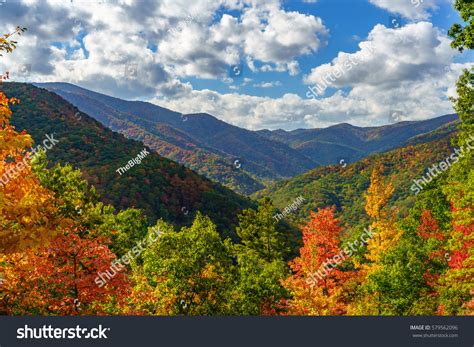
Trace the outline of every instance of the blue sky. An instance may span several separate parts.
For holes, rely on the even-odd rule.
[[[32,82],[51,81],[64,81],[107,94],[127,99],[148,101],[184,113],[207,112],[229,123],[251,129],[287,129],[323,127],[342,122],[363,126],[387,124],[396,121],[425,119],[453,112],[447,96],[455,96],[454,84],[462,69],[471,66],[474,59],[471,51],[460,55],[450,48],[446,32],[452,24],[461,21],[449,0],[327,0],[307,1],[207,0],[113,1],[85,0],[61,1],[17,0],[0,5],[0,20],[3,32],[10,31],[17,25],[28,27],[28,31],[19,41],[19,49],[12,55],[0,60],[0,69],[11,71],[12,80]],[[308,87],[323,87],[318,95],[308,96]],[[242,73],[237,77],[231,74],[232,67],[242,65]],[[392,18],[400,21],[398,29],[389,24]]]
[[[330,62],[340,51],[349,52],[356,52],[360,41],[366,38],[371,29],[377,24],[382,24],[388,26],[393,17],[403,25],[409,21],[402,16],[380,8],[364,0],[320,0],[314,3],[307,3],[297,0],[283,1],[282,6],[289,11],[296,11],[302,13],[317,15],[325,19],[325,24],[330,32],[328,44],[316,53],[303,56],[298,59],[302,72],[309,72],[313,66]],[[304,96],[307,91],[307,86],[302,83],[301,76],[291,76],[284,72],[251,72],[243,61],[242,77],[252,78],[255,82],[243,86],[240,91],[247,94],[277,98],[289,92],[294,92]],[[451,3],[446,1],[440,4],[439,10],[434,11],[430,20],[433,24],[447,32],[452,24],[461,20]],[[195,89],[212,89],[221,93],[230,92],[229,84],[222,81],[192,78],[184,79],[192,83]],[[253,84],[275,81],[280,81],[281,85],[266,89],[253,87]],[[474,61],[472,52],[467,52],[463,55],[457,56],[454,61],[461,62]],[[234,84],[242,86],[242,78],[235,80]]]

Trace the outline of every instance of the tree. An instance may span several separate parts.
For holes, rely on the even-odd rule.
[[[0,253],[10,253],[25,249],[26,247],[44,244],[55,236],[57,229],[62,223],[57,217],[56,210],[52,204],[53,196],[48,190],[40,186],[38,180],[32,172],[30,162],[33,156],[33,152],[25,153],[32,144],[32,138],[24,132],[18,133],[10,123],[12,112],[9,105],[18,103],[18,99],[6,97],[4,93],[0,91]],[[17,28],[16,32],[2,36],[0,40],[0,52],[4,51],[11,53],[16,46],[16,42],[9,39],[14,33],[21,34],[25,29]],[[8,75],[2,76],[2,80],[7,79]]]
[[[367,215],[371,218],[372,222],[369,228],[374,235],[367,241],[367,253],[365,254],[366,262],[362,264],[360,276],[364,279],[362,284],[358,289],[358,298],[351,306],[349,310],[350,314],[381,314],[383,310],[382,305],[382,291],[384,282],[380,280],[380,271],[383,271],[383,265],[382,260],[384,255],[396,246],[402,234],[395,225],[395,219],[394,214],[388,207],[388,202],[394,190],[391,184],[385,182],[382,175],[383,171],[382,165],[374,167],[371,175],[370,184],[366,196],[366,203],[365,208]]]
[[[461,53],[465,49],[474,49],[474,2],[471,0],[456,0],[454,5],[455,9],[459,12],[461,17],[464,22],[468,23],[463,27],[460,23],[453,24],[448,33],[448,35],[454,39],[451,44],[452,47],[458,49]]]
[[[191,227],[183,227],[180,232],[175,232],[172,227],[161,221],[153,228],[159,228],[161,236],[143,253],[143,273],[139,267],[135,270],[137,277],[145,276],[148,285],[144,285],[140,280],[141,287],[148,291],[153,287],[153,305],[147,303],[148,309],[152,309],[151,314],[172,315],[184,314],[189,315],[221,315],[230,313],[229,293],[232,283],[232,268],[231,245],[230,240],[222,241],[216,227],[208,217],[204,217],[198,212]]]
[[[285,242],[282,233],[277,230],[277,223],[274,218],[276,211],[270,199],[266,198],[259,201],[258,209],[245,209],[239,217],[239,223],[236,229],[238,235],[241,241],[242,246],[252,250],[258,254],[262,258],[268,261],[276,259],[281,259],[288,251],[285,247]]]
[[[7,255],[0,255],[0,272],[4,272],[5,280],[2,287],[0,311],[10,315],[76,315],[81,314],[92,315],[117,313],[115,306],[127,293],[128,287],[128,279],[125,272],[119,272],[104,286],[98,286],[99,273],[108,271],[117,257],[107,248],[107,240],[100,237],[94,240],[85,239],[80,237],[76,229],[67,229],[53,240],[49,246],[35,249],[29,249],[24,252]]]
[[[394,191],[393,186],[389,183],[385,183],[382,175],[383,167],[379,166],[374,168],[371,175],[370,184],[366,197],[366,204],[365,209],[367,214],[372,220],[371,229],[375,231],[375,235],[369,241],[367,247],[368,252],[366,257],[371,263],[367,264],[365,269],[376,268],[376,264],[382,254],[388,250],[391,246],[395,244],[400,236],[399,231],[395,228],[394,221],[394,217],[392,212],[387,205],[390,198]]]
[[[294,273],[284,283],[284,287],[289,290],[292,296],[288,303],[288,313],[298,315],[337,315],[345,313],[347,303],[345,298],[344,285],[347,280],[353,273],[341,270],[341,265],[347,253],[339,248],[340,243],[339,238],[341,231],[338,220],[334,216],[334,209],[319,209],[317,213],[311,212],[311,220],[302,228],[303,238],[303,245],[300,251],[300,255],[288,264]]]
[[[234,246],[234,252],[237,262],[234,289],[231,296],[232,310],[233,314],[244,315],[274,315],[280,312],[282,299],[287,297],[287,293],[280,283],[288,276],[288,268],[284,258],[288,251],[283,233],[275,217],[276,211],[270,199],[266,198],[259,201],[259,205],[256,210],[250,209],[244,210],[239,217],[239,223],[236,230],[242,242]]]

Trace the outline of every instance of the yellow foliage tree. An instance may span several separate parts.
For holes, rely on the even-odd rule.
[[[394,191],[393,185],[385,182],[382,175],[383,169],[383,165],[374,168],[371,177],[370,185],[366,195],[366,204],[365,208],[366,212],[372,219],[371,229],[374,230],[374,236],[368,241],[366,258],[371,262],[366,268],[375,269],[377,263],[380,259],[381,255],[392,247],[396,243],[400,236],[400,232],[395,226],[395,219],[393,213],[387,208],[387,203]]]
[[[44,243],[54,235],[57,224],[55,217],[56,212],[52,202],[53,196],[49,191],[41,187],[38,180],[31,171],[31,164],[32,154],[25,151],[31,146],[33,142],[31,137],[24,132],[18,133],[10,123],[12,112],[9,104],[19,103],[17,99],[8,97],[0,90],[0,253],[13,253],[31,246]],[[20,34],[25,29],[17,28],[16,32],[0,37],[0,51],[12,52],[15,47],[16,42],[9,39],[14,33]],[[0,82],[8,78],[8,73],[1,76]]]
[[[385,253],[396,245],[402,233],[395,227],[395,217],[391,210],[387,206],[389,200],[394,191],[393,186],[385,181],[382,175],[384,166],[380,165],[374,168],[371,175],[370,185],[366,194],[366,204],[365,208],[367,215],[373,220],[370,226],[373,236],[368,240],[367,247],[367,252],[365,256],[368,262],[362,265],[359,278],[361,284],[364,284],[360,288],[362,296],[348,307],[348,314],[353,315],[379,315],[381,311],[380,302],[380,293],[371,284],[371,276],[381,268],[380,260]]]

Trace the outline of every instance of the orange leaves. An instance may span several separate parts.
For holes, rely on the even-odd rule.
[[[24,153],[33,143],[32,138],[25,132],[18,133],[10,123],[12,112],[9,104],[16,104],[20,101],[15,98],[8,98],[4,93],[0,91],[0,253],[11,253],[26,249],[26,247],[44,244],[55,235],[58,224],[62,224],[56,219],[56,211],[52,202],[53,196],[50,192],[41,186],[31,170],[30,161],[33,155]],[[15,31],[0,38],[0,51],[11,52],[16,46],[16,42],[8,39],[13,35],[23,33],[26,29],[17,27]],[[8,78],[8,74],[2,76],[2,81]]]
[[[425,240],[431,238],[435,238],[441,241],[443,241],[445,237],[443,233],[439,231],[438,223],[436,219],[434,219],[429,210],[424,210],[421,215],[421,223],[418,227],[419,233],[417,234]]]
[[[31,155],[25,155],[25,149],[33,144],[31,137],[24,132],[19,133],[8,123],[12,113],[9,107],[10,102],[16,103],[17,99],[9,99],[0,91],[0,253],[10,253],[25,249],[27,247],[45,243],[49,239],[54,236],[58,221],[55,216],[55,210],[52,204],[53,196],[49,191],[40,186],[39,182],[32,172],[30,164]]]
[[[345,313],[344,288],[344,283],[352,274],[341,271],[338,267],[339,263],[333,260],[345,254],[340,248],[339,236],[341,232],[339,221],[335,218],[333,209],[327,208],[311,214],[311,220],[302,228],[303,238],[303,246],[300,250],[300,256],[296,258],[289,264],[294,274],[282,284],[292,293],[293,297],[288,303],[288,310],[290,314],[305,315],[336,315]]]
[[[3,287],[3,301],[7,307],[0,307],[0,311],[4,311],[8,314],[74,315],[79,314],[102,314],[111,313],[108,305],[126,295],[128,288],[128,279],[126,273],[119,273],[103,287],[99,287],[95,281],[98,273],[108,269],[115,256],[106,246],[105,239],[99,238],[92,240],[82,238],[78,235],[76,230],[68,230],[61,235],[55,238],[48,247],[42,247],[35,250],[29,249],[23,253],[17,253],[6,256],[0,256],[0,271],[5,273],[5,281]]]

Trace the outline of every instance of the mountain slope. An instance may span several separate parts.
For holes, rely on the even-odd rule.
[[[89,183],[96,187],[104,202],[111,203],[118,208],[137,207],[143,209],[153,222],[158,217],[180,225],[189,223],[197,210],[219,221],[220,226],[232,225],[236,220],[236,215],[241,208],[251,206],[251,202],[225,188],[202,177],[190,170],[149,150],[150,154],[140,164],[132,167],[121,176],[115,170],[124,167],[144,149],[143,143],[125,138],[122,134],[115,133],[84,113],[78,113],[77,108],[55,94],[28,84],[14,83],[2,83],[0,87],[9,97],[15,97],[21,99],[21,104],[13,108],[12,124],[19,130],[25,130],[32,136],[36,143],[40,143],[49,134],[54,134],[54,138],[60,142],[46,153],[52,162],[69,163],[81,169]],[[226,232],[231,232],[227,226]]]
[[[186,165],[211,178],[219,181],[245,193],[250,193],[262,188],[262,183],[274,181],[278,179],[290,177],[315,167],[319,165],[298,152],[281,143],[263,138],[254,132],[233,126],[205,113],[183,115],[146,102],[126,101],[90,91],[73,85],[62,83],[37,84],[58,94],[110,128],[122,132],[128,137],[137,139],[146,138],[146,143],[159,153]],[[175,146],[168,146],[164,142]]]
[[[294,178],[276,184],[255,194],[255,197],[269,196],[278,208],[283,209],[300,196],[306,199],[298,210],[287,217],[291,222],[300,223],[309,215],[309,211],[328,206],[334,206],[341,213],[342,221],[349,226],[359,223],[366,218],[364,207],[365,203],[364,195],[369,185],[371,173],[374,167],[380,163],[384,166],[386,179],[393,184],[395,191],[391,199],[391,204],[396,203],[398,213],[404,215],[414,201],[415,195],[411,188],[414,179],[420,179],[428,168],[449,156],[452,152],[450,141],[455,134],[451,131],[434,141],[396,149],[382,154],[376,154],[349,165],[339,165],[317,168]],[[436,136],[436,133],[430,133],[430,137]]]

